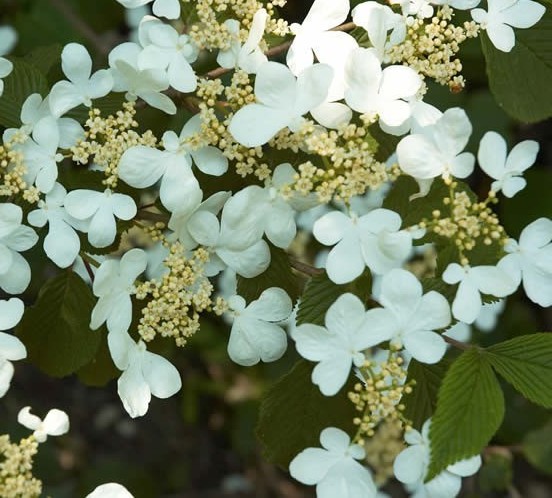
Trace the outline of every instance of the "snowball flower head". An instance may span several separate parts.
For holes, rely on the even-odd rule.
[[[47,414],[43,421],[37,416],[30,413],[31,408],[28,406],[20,410],[18,417],[18,422],[27,428],[34,431],[33,435],[38,442],[41,443],[46,441],[48,436],[59,436],[69,432],[69,419],[66,413],[58,409],[51,409]]]
[[[488,11],[478,8],[471,11],[472,18],[484,28],[487,32],[488,37],[496,48],[504,52],[510,52],[515,44],[515,34],[512,27],[519,28],[529,28],[538,22],[545,13],[545,7],[539,3],[531,0],[487,0],[488,6]]]
[[[324,102],[327,96],[329,87],[332,81],[333,71],[331,67],[325,64],[316,64],[306,69],[296,78],[285,65],[274,62],[267,62],[259,67],[255,83],[255,94],[257,102],[243,107],[234,115],[230,123],[229,130],[233,137],[240,143],[248,147],[256,147],[266,143],[283,128],[289,127],[291,131],[298,131],[303,122],[304,115]]]
[[[14,368],[11,362],[23,359],[27,356],[27,352],[23,343],[16,337],[8,333],[0,332],[0,397],[4,396],[8,390],[14,373]],[[24,312],[24,304],[19,298],[12,298],[8,300],[0,300],[0,331],[12,329],[20,322]]]
[[[490,131],[485,134],[481,140],[478,152],[478,161],[483,171],[495,180],[491,185],[491,189],[495,192],[502,191],[506,197],[511,198],[526,186],[526,181],[521,175],[526,170],[535,162],[537,154],[539,150],[539,145],[536,141],[530,140],[526,140],[516,145],[507,156],[506,142],[498,133]]]
[[[379,342],[379,337],[373,334],[367,321],[365,307],[358,297],[350,293],[345,293],[338,298],[326,312],[325,321],[325,327],[312,324],[302,324],[295,329],[292,336],[296,343],[297,350],[302,357],[311,361],[318,362],[312,373],[312,382],[319,386],[321,392],[327,396],[333,396],[340,390],[347,381],[352,365],[359,367],[363,365],[365,358],[363,351]]]
[[[307,448],[297,455],[290,463],[289,470],[293,478],[307,485],[316,485],[317,498],[376,498],[377,490],[368,469],[356,461],[366,458],[364,448],[357,444],[351,444],[350,438],[344,431],[330,426],[322,431],[320,437],[322,448]]]
[[[404,348],[418,361],[431,364],[436,363],[441,360],[446,350],[446,344],[444,340],[435,330],[447,327],[451,322],[450,307],[445,297],[434,291],[423,294],[422,285],[412,273],[401,269],[394,269],[383,276],[378,299],[383,307],[369,310],[366,315],[366,326],[370,329],[374,344],[388,341],[396,348]]]
[[[288,319],[292,311],[293,305],[291,299],[283,289],[272,287],[262,292],[258,299],[246,306],[245,300],[241,296],[235,295],[228,299],[228,305],[234,318],[228,345],[228,354],[233,361],[241,365],[248,366],[254,365],[260,361],[267,362],[275,361],[283,356],[287,347],[287,336],[283,329],[275,323]]]

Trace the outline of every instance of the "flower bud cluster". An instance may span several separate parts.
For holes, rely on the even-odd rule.
[[[141,300],[146,299],[149,295],[152,299],[142,309],[142,315],[138,327],[138,331],[142,339],[147,342],[153,340],[157,335],[173,338],[177,346],[184,346],[189,338],[199,330],[199,321],[201,312],[210,309],[212,304],[211,297],[213,286],[203,274],[203,268],[209,257],[207,251],[202,248],[196,249],[189,257],[181,243],[177,242],[170,246],[169,253],[163,264],[169,270],[159,279],[154,279],[138,285],[136,291],[136,297]]]
[[[348,397],[362,415],[353,420],[358,429],[355,441],[362,445],[367,438],[372,438],[375,434],[378,426],[385,421],[391,421],[399,426],[408,425],[402,414],[404,406],[399,403],[403,395],[412,392],[411,383],[405,384],[407,369],[401,356],[395,351],[390,351],[388,358],[381,362],[374,360],[367,360],[360,369],[360,375],[363,379],[363,383],[356,383],[353,391],[348,393]]]
[[[21,193],[28,202],[36,202],[30,200],[36,196],[32,193],[37,189],[32,188],[27,192],[27,184],[23,178],[27,170],[24,164],[23,154],[14,148],[14,145],[23,143],[28,139],[27,135],[21,132],[16,132],[10,140],[6,140],[0,147],[0,177],[3,181],[0,185],[0,196],[4,196],[9,197]]]
[[[2,435],[0,438],[0,456],[2,460],[0,463],[0,495],[4,498],[35,498],[41,495],[42,489],[42,482],[33,475],[33,459],[38,451],[38,443],[34,436],[31,436],[20,440],[19,443],[11,443],[9,435]]]
[[[365,441],[366,461],[374,471],[374,481],[378,486],[382,486],[394,475],[393,466],[396,457],[405,447],[403,437],[404,430],[402,424],[396,420],[384,420],[377,428],[373,436],[369,439]]]
[[[461,45],[466,39],[478,37],[479,27],[474,21],[466,22],[461,26],[457,26],[452,23],[454,13],[451,7],[445,5],[438,9],[434,17],[427,19],[408,17],[407,22],[408,27],[405,41],[391,48],[388,55],[391,63],[403,63],[413,68],[419,74],[433,79],[443,85],[447,85],[454,91],[461,91],[465,84],[463,76],[459,74],[463,68],[460,59],[456,57]]]
[[[121,109],[114,115],[110,115],[104,118],[100,110],[96,108],[89,110],[89,118],[85,124],[85,138],[81,140],[71,149],[73,161],[83,164],[92,163],[103,170],[106,177],[103,182],[106,187],[113,188],[117,186],[118,181],[117,166],[123,153],[131,147],[138,145],[156,147],[157,139],[150,130],[140,134],[133,129],[139,127],[135,117],[136,111],[134,102],[124,102]]]

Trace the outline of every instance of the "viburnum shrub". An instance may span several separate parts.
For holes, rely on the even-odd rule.
[[[117,389],[129,417],[146,417],[149,405],[187,388],[172,361],[149,348],[158,339],[183,348],[200,333],[205,317],[217,315],[227,322],[228,357],[243,367],[279,360],[290,347],[303,359],[269,391],[261,406],[257,433],[269,460],[288,469],[293,479],[316,488],[318,498],[367,498],[387,496],[377,489],[394,477],[416,498],[453,498],[460,492],[462,478],[477,473],[482,463],[481,455],[503,421],[505,407],[500,378],[537,405],[552,408],[552,334],[527,332],[505,341],[470,342],[470,324],[491,330],[508,297],[522,287],[528,299],[543,307],[552,306],[552,221],[537,212],[516,240],[503,226],[496,207],[503,197],[512,198],[527,186],[522,174],[536,162],[539,144],[529,139],[509,147],[499,132],[485,132],[475,155],[466,150],[473,128],[463,108],[437,109],[428,98],[428,85],[443,85],[458,94],[465,85],[459,51],[464,42],[480,36],[492,90],[500,104],[521,121],[537,121],[552,115],[549,99],[550,53],[552,17],[534,0],[488,0],[484,9],[478,0],[357,2],[352,9],[349,0],[315,0],[302,24],[288,24],[277,15],[286,0],[155,0],[151,17],[144,6],[152,0],[117,0],[140,17],[131,39],[110,50],[104,67],[95,71],[89,51],[80,43],[68,43],[50,61],[0,57],[0,123],[4,129],[0,163],[0,396],[8,391],[16,362],[27,359],[51,377],[83,372],[110,380],[98,358],[107,351],[118,372]],[[0,436],[0,496],[39,496],[42,483],[30,471],[38,443],[69,431],[68,415],[53,408],[42,421],[25,407],[18,420],[35,433],[17,445]],[[186,109],[184,126],[169,126],[160,134],[140,128],[139,111],[151,107],[169,116]],[[110,482],[94,490],[88,497],[129,497],[127,489]],[[0,55],[5,56],[17,42],[15,29],[0,27]],[[30,266],[26,254],[33,246],[50,260],[47,272]],[[20,299],[33,278],[42,284],[35,303]],[[488,178],[489,190],[471,190],[473,174]],[[50,84],[45,74],[61,60],[58,80]],[[537,73],[540,60],[546,60],[548,73]]]

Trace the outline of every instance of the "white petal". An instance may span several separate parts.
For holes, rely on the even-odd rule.
[[[407,484],[414,483],[419,480],[422,479],[426,469],[427,461],[429,454],[422,445],[416,444],[405,449],[396,457],[393,466],[395,477],[401,482]]]
[[[170,85],[177,90],[184,93],[189,93],[194,91],[197,87],[197,78],[189,62],[181,55],[177,55],[173,59],[168,68],[167,74],[168,76]]]
[[[464,459],[454,464],[447,467],[447,471],[460,476],[463,477],[471,476],[477,472],[481,466],[482,460],[480,454],[475,456],[467,459]]]
[[[164,206],[170,211],[178,210],[183,202],[183,199],[199,188],[199,184],[192,171],[187,157],[175,156],[170,161],[161,182],[160,191],[160,199]]]
[[[330,252],[326,261],[326,270],[329,278],[336,284],[342,284],[350,282],[361,275],[365,268],[365,263],[362,257],[359,246],[359,242],[357,234],[353,232],[345,234],[345,236]]]
[[[191,152],[192,157],[196,165],[203,173],[215,176],[220,176],[226,172],[228,168],[228,160],[219,149],[211,146],[207,146]]]
[[[214,247],[217,242],[220,228],[218,219],[214,214],[207,211],[198,211],[188,220],[188,229],[192,237],[200,244],[210,247]]]
[[[16,337],[8,333],[0,332],[0,357],[12,361],[20,360],[26,358],[27,352],[23,343]],[[8,301],[9,303],[18,298],[13,298]],[[0,303],[7,303],[4,301],[0,301]],[[9,310],[13,313],[14,310]],[[13,314],[11,318],[14,318]]]
[[[157,16],[161,17],[165,17],[168,19],[178,19],[180,16],[180,2],[177,0],[155,0],[153,7],[153,13]]]
[[[88,235],[88,240],[94,247],[101,248],[108,246],[114,242],[116,235],[116,222],[109,202],[103,202],[93,217],[89,226]]]
[[[295,112],[299,115],[303,115],[324,102],[328,94],[329,87],[332,81],[334,71],[329,65],[323,64],[315,64],[302,72],[297,79],[297,85],[295,106]]]
[[[149,352],[145,352],[142,361],[142,372],[152,394],[157,397],[164,399],[173,395],[179,391],[182,385],[180,375],[177,369],[166,359],[159,355]]]
[[[147,254],[143,249],[134,248],[124,254],[120,261],[120,269],[119,271],[121,279],[125,282],[125,285],[129,286],[133,285],[135,280],[140,274],[144,272],[147,266]]]
[[[363,497],[374,498],[376,494],[377,490],[374,484],[369,471],[364,467],[350,458],[342,460],[331,468],[324,479],[317,485],[317,494],[318,498],[334,498],[338,496],[345,498],[352,498]]]
[[[498,133],[490,131],[484,135],[480,142],[477,158],[481,167],[486,174],[495,179],[501,178],[505,173],[504,169],[506,161],[507,150],[505,140]]]
[[[86,498],[134,498],[128,491],[128,490],[119,484],[115,483],[108,483],[99,486],[86,496]]]
[[[31,408],[30,406],[26,406],[19,411],[17,419],[20,424],[29,429],[34,430],[38,429],[43,421],[39,417],[30,413]]]
[[[291,107],[296,98],[296,79],[290,71],[285,65],[274,62],[268,62],[260,67],[256,76],[255,87],[255,93],[260,103],[273,109]]]
[[[58,409],[51,409],[47,414],[42,423],[44,429],[47,434],[53,436],[59,436],[64,434],[69,431],[69,420],[68,416],[65,412]]]
[[[479,266],[471,269],[470,273],[470,277],[476,284],[482,293],[489,294],[499,297],[504,297],[514,292],[516,288],[515,282],[502,270],[493,266]]]
[[[129,359],[130,353],[136,349],[136,344],[125,330],[121,332],[112,332],[108,334],[108,345],[111,357],[116,366],[119,370],[126,370],[129,365]]]
[[[50,220],[48,235],[44,238],[44,250],[46,254],[55,264],[61,268],[67,268],[75,261],[80,249],[80,240],[74,229],[65,222],[61,220]]]
[[[343,213],[339,211],[332,211],[318,219],[314,224],[313,229],[313,233],[316,239],[321,243],[325,245],[333,245],[342,239],[346,231],[352,224],[351,219]]]
[[[62,59],[62,68],[65,75],[74,83],[80,83],[89,79],[91,74],[92,66],[92,61],[88,52],[84,46],[76,43],[70,43],[64,47],[61,55]]]
[[[0,300],[0,330],[7,330],[16,326],[22,318],[24,311],[24,303],[18,298],[12,298],[8,300]],[[21,358],[12,358],[4,354],[5,345],[0,339],[0,356],[13,360]]]
[[[319,386],[321,392],[327,396],[334,396],[345,384],[349,375],[352,363],[352,359],[351,355],[344,352],[336,351],[332,357],[322,360],[314,369],[312,373],[312,382]]]
[[[434,364],[440,361],[446,352],[446,341],[438,334],[431,331],[426,331],[418,330],[404,335],[403,340],[405,349],[417,360],[423,363]]]
[[[480,294],[477,288],[469,278],[465,278],[459,285],[452,307],[453,316],[458,319],[468,324],[472,324],[480,313],[482,303]]]
[[[129,148],[123,153],[118,166],[118,174],[121,179],[132,187],[139,188],[145,188],[154,184],[159,180],[166,170],[170,155],[162,151],[144,146],[137,146]]]
[[[524,228],[520,236],[519,244],[523,249],[532,250],[542,247],[552,241],[552,220],[545,218],[539,218]]]
[[[270,264],[271,257],[269,248],[267,244],[263,239],[251,246],[245,249],[235,251],[230,249],[222,248],[217,249],[218,256],[223,260],[225,264],[236,271],[240,275],[246,278],[252,278],[264,272]]]
[[[103,193],[90,190],[79,189],[69,192],[64,202],[65,207],[68,213],[73,217],[80,220],[85,220],[93,216],[99,208],[101,201],[104,198]]]
[[[277,322],[287,319],[291,313],[293,307],[293,303],[288,295],[283,289],[275,287],[271,287],[262,292],[258,299],[249,304],[247,308],[247,314],[266,321]]]
[[[20,294],[25,291],[31,280],[31,272],[30,267],[26,260],[19,254],[12,251],[12,264],[7,272],[0,274],[0,287],[6,292],[10,294]]]
[[[322,480],[329,470],[338,460],[339,456],[329,452],[320,448],[307,448],[300,453],[290,462],[289,471],[292,477],[303,484],[312,485],[316,484]]]
[[[233,116],[228,129],[236,141],[247,147],[256,147],[265,144],[281,130],[290,124],[294,117],[287,108],[270,108],[264,105],[258,104],[249,104],[241,109]]]
[[[111,205],[114,215],[118,218],[124,220],[128,220],[132,219],[136,215],[137,211],[136,205],[134,201],[130,196],[117,193],[113,193],[111,197]]]
[[[9,389],[11,381],[13,377],[14,372],[14,368],[11,362],[6,360],[0,359],[0,398],[4,396]]]
[[[509,26],[505,24],[492,23],[487,26],[487,34],[489,38],[495,47],[500,50],[504,52],[510,52],[515,44],[515,37],[514,30]]]
[[[130,364],[128,369],[122,374],[118,381],[118,393],[125,409],[132,418],[140,417],[146,414],[151,398],[151,393],[149,387],[142,374],[140,362],[135,362]]]
[[[303,358],[313,361],[319,361],[331,357],[334,350],[335,335],[330,333],[326,328],[311,324],[304,324],[297,327],[292,334],[295,341],[297,350]]]

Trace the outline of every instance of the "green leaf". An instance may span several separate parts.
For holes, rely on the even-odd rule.
[[[552,408],[552,333],[540,333],[517,337],[508,341],[487,348],[487,356],[494,369],[517,390],[525,397],[531,401],[546,408]]]
[[[490,88],[497,102],[509,114],[520,121],[529,122],[540,121],[552,116],[552,102],[549,83],[552,79],[552,14],[548,9],[540,22],[532,28],[515,30],[516,43],[511,52],[507,53],[500,51],[493,46],[486,33],[482,33],[480,37],[486,62]]]
[[[538,429],[528,433],[523,440],[522,447],[523,452],[529,462],[538,469],[548,474],[552,475],[552,418],[546,425]]]
[[[407,383],[414,379],[416,382],[411,393],[403,396],[400,402],[405,405],[404,416],[411,421],[414,428],[420,430],[424,422],[433,415],[437,404],[437,397],[440,386],[450,364],[446,359],[434,365],[429,365],[421,363],[412,359],[408,367]]]
[[[426,479],[428,482],[448,466],[460,460],[479,454],[499,428],[504,414],[504,400],[501,388],[484,352],[472,347],[463,353],[452,365],[449,369],[439,391],[437,405],[430,429],[431,451],[431,461]]]
[[[352,419],[359,414],[347,397],[347,392],[352,389],[354,381],[342,388],[336,396],[328,397],[321,394],[317,386],[312,384],[311,375],[314,365],[304,360],[300,360],[289,373],[283,377],[268,391],[261,404],[256,432],[264,448],[264,456],[271,462],[287,468],[290,462],[299,452],[308,447],[320,447],[319,437],[322,430],[331,426],[339,428],[352,435],[356,431]]]
[[[77,274],[71,271],[66,271],[46,282],[40,291],[37,301],[34,306],[26,309],[24,316],[16,331],[27,348],[29,361],[46,373],[54,377],[63,377],[75,372],[94,358],[100,342],[100,332],[90,330],[89,323],[92,310],[95,304],[95,299],[90,288]]]
[[[300,301],[297,316],[297,325],[308,323],[323,326],[326,312],[339,296],[347,292],[351,292],[358,296],[364,303],[371,297],[371,277],[368,271],[349,284],[339,285],[332,282],[325,271],[310,278],[306,285],[305,289]]]
[[[24,57],[24,60],[32,65],[39,70],[42,74],[47,75],[54,65],[60,64],[61,58],[62,45],[57,43],[38,47]]]
[[[107,340],[107,329],[103,325],[99,330],[101,337],[100,343],[96,353],[92,360],[77,371],[77,376],[82,383],[89,386],[98,387],[104,386],[113,379],[119,376],[120,372],[113,362],[109,350]]]
[[[0,99],[0,125],[7,127],[18,127],[21,125],[20,116],[21,107],[26,98],[33,93],[38,93],[45,97],[49,91],[47,80],[43,73],[33,65],[23,59],[13,58],[11,60],[14,66],[13,70],[8,77],[4,78],[4,91]]]
[[[293,274],[288,256],[285,251],[268,243],[271,254],[271,262],[266,271],[254,278],[245,278],[238,275],[237,282],[237,292],[241,296],[248,302],[256,300],[265,289],[272,287],[279,287],[285,290],[291,298],[294,303],[300,293],[298,278]]]

